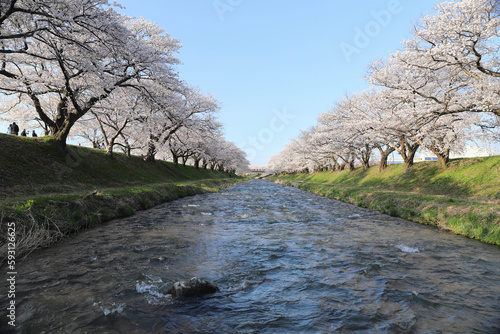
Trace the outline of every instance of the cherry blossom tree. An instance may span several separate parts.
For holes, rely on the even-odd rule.
[[[103,1],[85,0],[87,1],[59,1],[49,4],[41,3],[48,6],[52,14],[40,20],[44,28],[22,38],[26,50],[3,54],[0,88],[5,93],[22,95],[32,106],[38,117],[50,128],[51,136],[64,146],[72,126],[99,102],[109,97],[116,88],[139,84],[140,80],[152,79],[161,80],[164,86],[177,86],[177,76],[172,66],[179,62],[173,55],[179,47],[178,42],[152,23],[142,20],[133,20],[120,15],[110,8],[104,8],[107,3]],[[55,118],[50,117],[51,110],[56,110]],[[9,27],[16,22],[6,22]]]
[[[284,149],[278,154],[271,157],[269,162],[267,168],[270,172],[277,173],[289,173],[300,172],[308,169],[307,165],[311,162],[300,154],[300,148],[301,143],[295,140],[285,145]]]
[[[90,110],[93,132],[84,131],[83,134],[91,134],[86,138],[91,139],[99,132],[99,137],[98,141],[104,145],[107,155],[112,155],[116,144],[126,148],[126,143],[120,143],[120,139],[126,139],[126,134],[124,131],[127,126],[136,126],[138,122],[134,121],[138,111],[141,107],[140,96],[135,89],[123,88],[117,88],[110,96],[110,97],[99,102]],[[87,126],[89,125],[87,121]]]
[[[366,116],[369,112],[369,100],[361,99],[361,96],[355,95],[351,96],[347,96],[336,104],[328,113],[321,114],[318,118],[319,124],[323,125],[324,131],[330,132],[329,138],[337,144],[336,152],[331,152],[337,154],[352,171],[354,168],[354,162],[356,158],[362,165],[364,170],[368,169],[371,156],[376,144],[374,135],[371,130],[371,122]]]
[[[349,110],[351,114],[352,126],[356,126],[358,130],[366,140],[365,144],[378,150],[380,156],[379,167],[380,172],[387,168],[389,155],[396,150],[390,143],[394,135],[387,127],[387,118],[391,113],[390,105],[387,104],[383,92],[376,90],[373,88],[351,95],[345,103],[350,106]],[[368,163],[366,162],[363,168],[367,168]]]
[[[237,174],[243,173],[248,171],[249,162],[246,158],[246,153],[244,152],[232,142],[226,141],[222,142],[223,149],[219,152],[217,164],[220,171],[224,171],[228,173],[234,174],[239,173]]]
[[[407,131],[406,138],[411,134],[411,138],[417,145],[403,145],[399,141],[399,147],[407,147],[400,152],[408,167],[412,166],[407,157],[411,157],[413,149],[423,146],[429,149],[438,157],[442,168],[446,167],[451,149],[457,149],[468,138],[467,133],[471,133],[470,125],[475,124],[480,125],[484,115],[476,115],[471,111],[471,107],[474,103],[474,96],[471,92],[471,78],[457,67],[437,67],[428,66],[428,61],[413,50],[405,50],[391,55],[387,60],[372,64],[370,75],[368,79],[371,83],[388,88],[383,99],[387,104],[392,105],[399,122],[405,119],[412,124],[411,131]],[[392,123],[385,121],[388,125]]]
[[[190,159],[195,167],[199,169],[200,163],[203,159],[208,158],[207,154],[207,143],[217,140],[223,141],[221,134],[222,124],[217,121],[214,116],[214,113],[204,113],[193,115],[191,120],[177,131],[165,145],[170,153],[170,157],[175,164],[177,164],[179,159],[181,159],[184,166]]]
[[[452,108],[440,110],[440,114],[448,114],[460,112],[490,112],[500,117],[500,77],[498,49],[498,40],[500,32],[500,3],[495,0],[463,0],[461,1],[451,1],[439,3],[436,7],[436,13],[423,17],[415,27],[413,34],[413,38],[405,42],[405,49],[411,51],[419,60],[417,66],[425,65],[426,69],[437,71],[461,72],[464,76],[468,77],[469,99],[467,104],[457,105]]]
[[[145,160],[150,161],[154,161],[156,153],[167,143],[177,131],[183,127],[191,127],[205,115],[217,113],[219,109],[218,103],[212,96],[202,94],[197,89],[186,86],[180,88],[176,91],[168,89],[164,89],[162,85],[152,83],[145,94],[145,105],[144,112],[137,118],[141,123],[141,136],[147,139],[147,144],[145,148]]]

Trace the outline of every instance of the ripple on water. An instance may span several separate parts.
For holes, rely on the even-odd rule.
[[[39,332],[53,328],[60,332],[84,333],[121,332],[125,333],[162,332],[320,333],[325,332],[386,333],[431,333],[436,331],[464,333],[477,332],[500,333],[500,249],[403,220],[262,180],[236,185],[223,192],[183,198],[82,233],[52,248],[38,252],[19,264],[18,333]],[[202,298],[174,300],[166,293],[173,282],[195,276],[205,278],[221,288],[219,292]],[[1,291],[8,291],[4,280],[0,285]],[[0,321],[0,333],[7,327]],[[0,309],[0,316],[5,319],[5,311]],[[0,295],[3,304],[7,296]]]

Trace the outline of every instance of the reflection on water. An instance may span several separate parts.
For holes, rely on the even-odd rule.
[[[406,221],[262,180],[255,180],[245,184],[240,184],[220,193],[199,195],[164,204],[126,219],[115,221],[85,232],[54,247],[31,255],[27,260],[18,264],[17,301],[17,333],[333,333],[500,333],[500,248],[481,243]],[[166,293],[173,282],[195,276],[202,277],[216,284],[221,291],[201,298],[173,299]],[[0,332],[8,329],[5,311],[6,296],[2,295]],[[7,291],[7,283],[2,281],[0,289]]]

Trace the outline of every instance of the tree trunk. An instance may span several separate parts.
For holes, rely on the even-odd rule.
[[[55,121],[51,123],[50,129],[52,136],[55,140],[62,148],[66,148],[66,142],[71,128],[78,119],[77,115],[73,113],[68,112],[68,100],[64,96],[58,104],[57,109],[57,115]]]
[[[131,158],[131,147],[127,139],[122,132],[121,134],[120,132],[120,137],[122,138],[124,142],[123,147],[124,145],[124,153],[126,153],[127,157]]]
[[[405,162],[405,169],[406,171],[412,167],[413,167],[414,163],[414,158],[419,145],[415,145],[418,147],[415,149],[409,150],[404,160]]]
[[[56,132],[52,132],[52,137],[56,142],[56,143],[64,149],[66,148],[66,144],[67,138],[69,134],[69,131],[58,131]]]
[[[436,154],[438,158],[441,170],[442,169],[446,169],[449,162],[449,154]]]
[[[366,171],[367,171],[369,167],[372,149],[369,144],[365,144],[364,150],[361,150],[360,155],[360,157],[357,157],[360,162],[361,162],[363,170]]]
[[[405,164],[405,171],[408,171],[414,164],[414,158],[417,151],[420,146],[418,143],[411,144],[407,142],[405,137],[404,136],[399,139],[399,144],[396,148],[398,152],[401,156],[402,157]]]
[[[336,160],[339,159],[332,154],[330,158],[331,158],[332,163],[332,167],[331,170],[333,171],[340,170],[341,168],[341,167],[338,161]]]
[[[445,150],[445,152],[444,153],[435,147],[426,147],[428,148],[438,157],[439,165],[440,165],[440,169],[446,169],[449,162],[449,158],[450,150]]]
[[[50,134],[50,129],[45,123],[44,126],[44,134],[45,136],[49,136]]]
[[[396,150],[396,149],[390,146],[387,146],[385,150],[381,147],[377,147],[379,151],[381,156],[379,166],[379,172],[381,172],[385,170],[388,166],[388,158],[390,154]]]
[[[339,163],[335,158],[333,161],[333,166],[332,171],[337,171],[342,169],[341,165]]]
[[[380,159],[379,166],[379,172],[381,172],[385,170],[388,166],[388,160],[389,154],[383,154]]]
[[[361,164],[364,171],[367,171],[369,167],[370,160],[371,154],[371,152],[361,152],[361,156],[359,157],[357,157]]]
[[[148,162],[155,162],[155,156],[150,154],[147,154],[144,158],[145,161]]]
[[[129,159],[131,156],[131,148],[128,142],[126,142],[126,154]]]
[[[123,129],[123,128],[118,131],[120,132],[115,133],[108,142],[107,145],[107,150],[106,154],[110,156],[114,155],[113,154],[113,148],[115,144],[116,139],[117,139],[120,134],[120,133]]]
[[[355,170],[354,163],[354,159],[351,159],[348,164],[349,165],[349,169],[350,171],[354,171]]]
[[[362,166],[363,170],[366,171],[368,170],[369,166],[369,161],[365,161],[363,158],[361,161],[360,159]]]
[[[145,161],[151,162],[155,162],[156,148],[155,144],[150,140],[150,141],[148,144],[148,150],[146,155],[144,158]]]
[[[449,162],[450,149],[441,149],[443,146],[443,140],[433,140],[431,144],[425,145],[424,146],[437,156],[439,162],[440,168],[441,169],[446,169]]]
[[[113,155],[114,139],[115,138],[111,139],[107,146],[106,155],[110,156],[111,158]]]

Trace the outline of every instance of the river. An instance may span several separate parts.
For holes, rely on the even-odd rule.
[[[125,219],[116,220],[74,236],[48,249],[38,251],[18,263],[16,282],[16,333],[500,333],[500,247],[489,245],[411,222],[263,180],[253,180],[217,193],[198,195],[163,204]],[[192,277],[201,277],[217,285],[221,291],[203,297],[174,299],[166,293],[172,282]],[[7,295],[1,293],[0,332],[9,332],[6,314]],[[7,281],[0,284],[1,291],[8,291]]]

